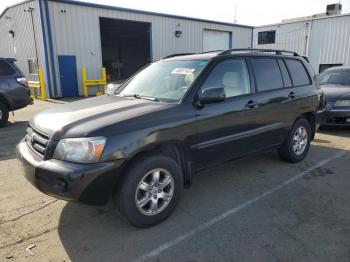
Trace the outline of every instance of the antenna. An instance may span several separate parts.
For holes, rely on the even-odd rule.
[[[234,24],[238,23],[237,22],[237,5],[235,5],[235,9],[234,20]]]

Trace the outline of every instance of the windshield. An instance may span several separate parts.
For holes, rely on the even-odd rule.
[[[140,98],[145,97],[163,101],[179,101],[190,87],[199,74],[206,65],[208,61],[204,60],[185,60],[183,61],[161,61],[153,63],[141,71],[123,85],[117,90],[116,95],[123,96],[133,96],[136,98]]]
[[[319,81],[320,85],[341,85],[350,86],[350,70],[328,70],[330,71],[325,71],[325,72],[319,75]]]

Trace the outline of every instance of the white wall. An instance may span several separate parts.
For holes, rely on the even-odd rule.
[[[36,57],[31,17],[29,12],[25,12],[29,7],[34,8],[33,12],[34,28],[36,36],[36,41],[38,56],[38,65],[44,70],[45,78],[46,93],[48,94],[48,87],[46,67],[41,23],[39,11],[39,5],[37,0],[33,0],[15,6],[7,10],[0,19],[0,56],[7,57],[13,57],[17,59],[16,63],[29,80],[38,80],[37,75],[29,75],[28,59]],[[15,37],[13,38],[8,34],[9,30],[14,30]]]
[[[60,88],[57,55],[76,55],[79,89],[79,95],[83,94],[81,75],[81,68],[86,65],[88,78],[99,78],[102,66],[102,57],[99,22],[99,17],[105,17],[137,21],[148,22],[152,23],[152,59],[156,60],[170,54],[189,52],[202,52],[202,37],[203,29],[211,29],[232,32],[233,40],[231,45],[235,48],[246,48],[251,46],[251,40],[252,28],[225,25],[173,18],[140,13],[128,12],[124,11],[90,7],[50,1],[49,6],[53,40],[58,87]],[[175,30],[182,30],[182,36],[177,38],[175,36]],[[91,94],[95,94],[96,90],[91,90]],[[67,10],[63,14],[61,10]]]
[[[350,14],[345,15],[329,17],[282,24],[278,24],[258,27],[254,29],[253,38],[253,44],[254,48],[270,48],[294,51],[302,55],[308,56],[311,63],[317,73],[318,73],[320,64],[339,64],[350,65]],[[276,40],[275,44],[270,44],[258,45],[258,32],[276,30]]]

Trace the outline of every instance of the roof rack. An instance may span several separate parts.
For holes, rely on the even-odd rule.
[[[173,57],[187,55],[191,55],[195,53],[176,53],[178,54],[173,54],[163,57],[162,59],[172,58]]]
[[[277,55],[280,55],[284,53],[293,54],[293,56],[299,56],[299,54],[295,52],[291,51],[284,50],[270,49],[265,49],[247,48],[240,48],[238,49],[229,49],[222,52],[218,55],[224,55],[231,54],[233,52],[245,51],[260,52],[273,52]]]

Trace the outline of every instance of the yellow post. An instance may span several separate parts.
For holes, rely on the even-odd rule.
[[[46,100],[46,92],[44,82],[44,76],[42,68],[40,68],[38,69],[39,77],[40,88],[41,98],[42,100]]]
[[[87,78],[86,73],[86,69],[84,66],[82,69],[82,78],[83,82],[84,96],[87,97],[88,95],[88,90],[86,82]]]

